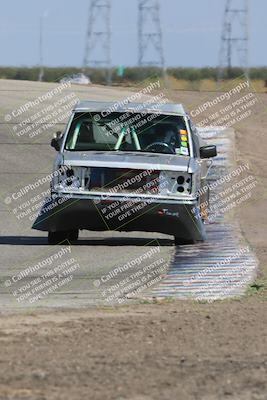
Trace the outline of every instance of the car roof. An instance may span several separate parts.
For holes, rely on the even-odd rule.
[[[158,112],[162,114],[168,115],[172,115],[187,116],[187,113],[184,108],[182,104],[167,103],[163,104],[157,103],[139,103],[127,102],[124,100],[120,100],[118,101],[108,102],[86,101],[82,101],[76,104],[74,108],[74,112],[99,112],[103,111],[112,112],[135,112],[153,113]]]

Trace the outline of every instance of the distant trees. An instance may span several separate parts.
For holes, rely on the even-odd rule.
[[[145,79],[162,75],[161,69],[154,67],[126,67],[122,77],[118,72],[117,68],[112,68],[112,82],[115,84],[137,83]],[[171,68],[168,68],[166,72],[170,76],[178,80],[184,80],[193,82],[207,79],[216,80],[217,74],[217,69],[209,67],[199,68],[190,68],[175,67]],[[30,68],[26,67],[0,67],[0,79],[4,79],[27,80],[34,81],[38,80],[39,71],[38,67],[34,67]],[[49,82],[57,82],[63,77],[81,72],[81,68],[69,67],[59,67],[55,68],[50,67],[45,68],[44,81]],[[94,84],[104,84],[106,81],[106,73],[104,70],[93,68],[89,68],[86,73]],[[256,67],[250,69],[250,77],[254,80],[262,80],[267,81],[267,67]],[[234,79],[243,75],[242,69],[238,68],[232,68],[230,72],[230,79]]]

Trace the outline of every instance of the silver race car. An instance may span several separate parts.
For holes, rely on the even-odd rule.
[[[51,185],[51,195],[45,202],[33,226],[37,230],[48,231],[48,240],[50,244],[56,244],[65,240],[74,241],[78,239],[79,230],[87,230],[102,231],[106,230],[158,232],[175,236],[175,244],[189,244],[206,239],[204,222],[207,212],[207,207],[199,213],[200,203],[208,204],[208,192],[200,191],[205,185],[211,158],[217,155],[216,146],[206,146],[181,104],[148,104],[128,103],[122,106],[117,103],[95,102],[86,101],[80,103],[75,107],[64,132],[56,136],[51,143],[57,152]]]

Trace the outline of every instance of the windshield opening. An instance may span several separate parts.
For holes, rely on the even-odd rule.
[[[136,113],[112,113],[105,117],[95,113],[76,113],[70,127],[65,145],[65,149],[71,151],[129,151],[173,154],[189,156],[189,152],[188,133],[186,127],[184,118],[179,116],[174,116],[154,114],[149,114],[143,115]]]

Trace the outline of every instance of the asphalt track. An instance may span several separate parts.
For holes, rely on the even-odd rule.
[[[207,227],[209,241],[201,245],[175,247],[170,236],[160,234],[105,232],[82,232],[79,241],[71,247],[67,242],[62,246],[48,246],[45,233],[31,230],[31,214],[27,214],[27,203],[49,188],[48,182],[30,192],[30,198],[25,197],[23,190],[26,186],[51,173],[54,151],[49,145],[52,134],[63,127],[64,123],[57,123],[42,134],[32,138],[24,134],[20,136],[16,135],[19,121],[25,120],[25,115],[13,118],[11,110],[16,110],[30,99],[34,99],[56,86],[47,84],[21,83],[3,81],[0,86],[1,96],[0,134],[1,152],[0,170],[1,188],[0,223],[1,227],[0,248],[0,312],[41,308],[65,308],[111,305],[118,305],[133,301],[137,298],[148,299],[155,297],[197,298],[208,299],[221,298],[242,294],[256,273],[257,261],[250,251],[229,264],[229,272],[226,285],[232,286],[228,291],[215,281],[214,287],[210,289],[210,282],[214,281],[214,277],[225,280],[225,265],[219,270],[213,267],[220,261],[244,247],[242,236],[237,226],[219,219]],[[115,100],[124,98],[131,93],[123,90],[94,87],[87,89],[76,87],[66,90],[82,99],[101,100]],[[214,137],[223,155],[217,161],[213,168],[213,177],[233,160],[229,140],[234,141],[231,135],[222,136],[215,132]],[[242,266],[243,261],[247,261],[246,278],[242,281],[244,277]],[[13,193],[23,193],[20,198],[13,200]],[[38,204],[33,199],[31,204]],[[37,297],[42,292],[42,299]],[[211,268],[207,273],[207,266]],[[241,269],[238,273],[238,265]]]

